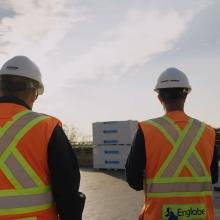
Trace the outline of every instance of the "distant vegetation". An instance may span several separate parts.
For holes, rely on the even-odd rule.
[[[83,134],[79,129],[72,125],[63,124],[63,126],[62,126],[65,133],[71,143],[78,142],[89,142],[91,141],[91,137],[88,135]]]

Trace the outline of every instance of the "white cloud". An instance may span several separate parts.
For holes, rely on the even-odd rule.
[[[0,31],[0,50],[2,54],[1,59],[10,57],[16,54],[26,54],[36,61],[44,72],[52,72],[55,74],[62,72],[63,78],[67,79],[71,78],[76,79],[95,79],[99,77],[112,77],[124,73],[134,66],[139,66],[146,62],[153,56],[171,49],[175,43],[187,29],[187,25],[193,17],[198,9],[188,10],[183,11],[173,10],[145,9],[135,10],[129,9],[125,16],[122,15],[122,20],[107,32],[104,37],[85,53],[80,55],[78,54],[68,55],[69,64],[60,56],[59,64],[63,68],[55,70],[51,67],[54,62],[48,55],[48,52],[53,50],[53,55],[58,44],[63,38],[69,34],[68,39],[70,45],[74,36],[68,32],[72,29],[74,23],[85,18],[81,10],[83,10],[77,4],[79,0],[49,0],[45,1],[37,0],[0,0],[1,6],[15,12],[14,17],[6,17],[1,20]],[[102,34],[103,30],[98,28],[101,31],[97,33],[91,33],[92,36]],[[65,52],[60,48],[62,53],[65,57]],[[80,40],[78,44],[84,44]],[[47,68],[46,64],[50,64]]]
[[[76,5],[77,1],[65,0],[49,0],[45,1],[37,0],[1,0],[1,7],[13,11],[15,16],[11,17],[4,17],[1,19],[0,32],[0,49],[4,56],[8,57],[23,53],[32,57],[37,61],[41,61],[46,59],[47,52],[53,49],[55,49],[60,40],[65,36],[72,27],[74,23],[82,19],[79,9]]]
[[[86,53],[78,57],[75,57],[73,62],[66,65],[66,71],[70,73],[69,76],[75,79],[94,79],[100,76],[108,77],[116,74],[122,74],[129,70],[129,68],[137,65],[141,65],[148,61],[153,56],[168,50],[172,49],[174,44],[182,35],[187,30],[187,25],[193,17],[194,13],[191,12],[193,11],[179,12],[172,10],[165,12],[157,10],[143,11],[145,10],[130,10],[125,17],[115,28],[113,28],[105,34],[105,39],[95,45]]]
[[[169,56],[162,62],[156,60],[148,65],[142,65],[158,55],[169,50],[175,49],[180,39],[187,43],[183,36],[187,33],[188,28],[198,12],[207,8],[208,14],[208,4],[214,0],[190,1],[192,0],[180,1],[173,0],[137,1],[130,0],[122,1],[108,1],[94,0],[90,1],[74,0],[0,0],[0,8],[4,8],[8,11],[14,12],[9,14],[14,17],[6,17],[0,18],[0,63],[6,59],[17,54],[25,54],[31,57],[39,66],[42,72],[46,90],[45,95],[41,97],[35,108],[42,112],[55,115],[68,123],[73,123],[90,133],[91,127],[90,122],[98,120],[120,120],[128,118],[142,118],[156,114],[162,109],[153,98],[152,89],[154,85],[154,74],[145,75],[139,70],[151,72],[158,72],[166,66],[173,64],[187,70],[186,72],[196,72],[200,74],[206,73],[202,67],[206,65],[208,70],[209,65],[218,70],[215,62],[204,54],[207,64],[201,59],[199,52],[193,59],[183,60],[182,56]],[[111,78],[128,72],[133,67],[141,73],[139,77],[124,78],[123,83],[116,81],[114,87],[112,81],[105,81],[102,85],[99,81],[101,77]],[[62,87],[66,80],[72,83],[77,82],[74,87],[66,90]],[[85,14],[90,18],[75,27],[75,22],[85,19],[84,6],[90,12]],[[76,79],[97,79],[94,84],[89,81],[84,81],[79,83]],[[190,111],[200,112],[194,103]],[[216,110],[218,108],[216,100],[212,101],[208,96]],[[200,20],[199,16],[205,16],[201,14],[194,20],[199,24]],[[202,68],[194,70],[193,66]],[[206,24],[204,21],[204,29],[207,29]],[[187,67],[189,61],[192,66]],[[199,102],[196,96],[194,100]],[[195,36],[199,32],[195,31]],[[198,63],[194,63],[198,58]],[[147,101],[143,102],[147,96]]]

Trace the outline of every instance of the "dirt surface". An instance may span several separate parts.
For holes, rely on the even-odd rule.
[[[124,171],[95,171],[92,169],[82,169],[81,172],[81,191],[85,193],[87,197],[86,205],[83,216],[83,220],[136,220],[142,207],[144,198],[143,191],[137,192],[129,188],[127,184],[124,179]],[[215,192],[214,195],[215,208],[216,216],[216,220],[220,219],[220,192]]]

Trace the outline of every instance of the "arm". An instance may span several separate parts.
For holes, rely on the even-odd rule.
[[[126,178],[129,185],[132,188],[139,191],[139,190],[143,190],[143,184],[144,172],[146,164],[145,147],[144,136],[142,131],[139,127],[136,134],[132,144],[131,150],[128,157],[126,165]]]
[[[218,157],[217,144],[215,144],[213,155],[213,157],[210,169],[211,170],[212,184],[214,184],[218,182]],[[216,141],[217,143],[217,139],[216,137]]]
[[[57,210],[59,214],[61,220],[81,220],[81,210],[79,198],[79,193],[78,193],[80,181],[80,175],[78,163],[76,156],[62,128],[59,125],[55,127],[48,145],[48,164],[50,173],[51,183],[52,190]]]

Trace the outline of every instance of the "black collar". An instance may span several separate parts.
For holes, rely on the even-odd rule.
[[[25,107],[30,110],[32,109],[26,104],[28,103],[26,103],[22,100],[16,97],[12,96],[3,96],[1,97],[0,98],[0,103],[12,103],[24,106]]]

